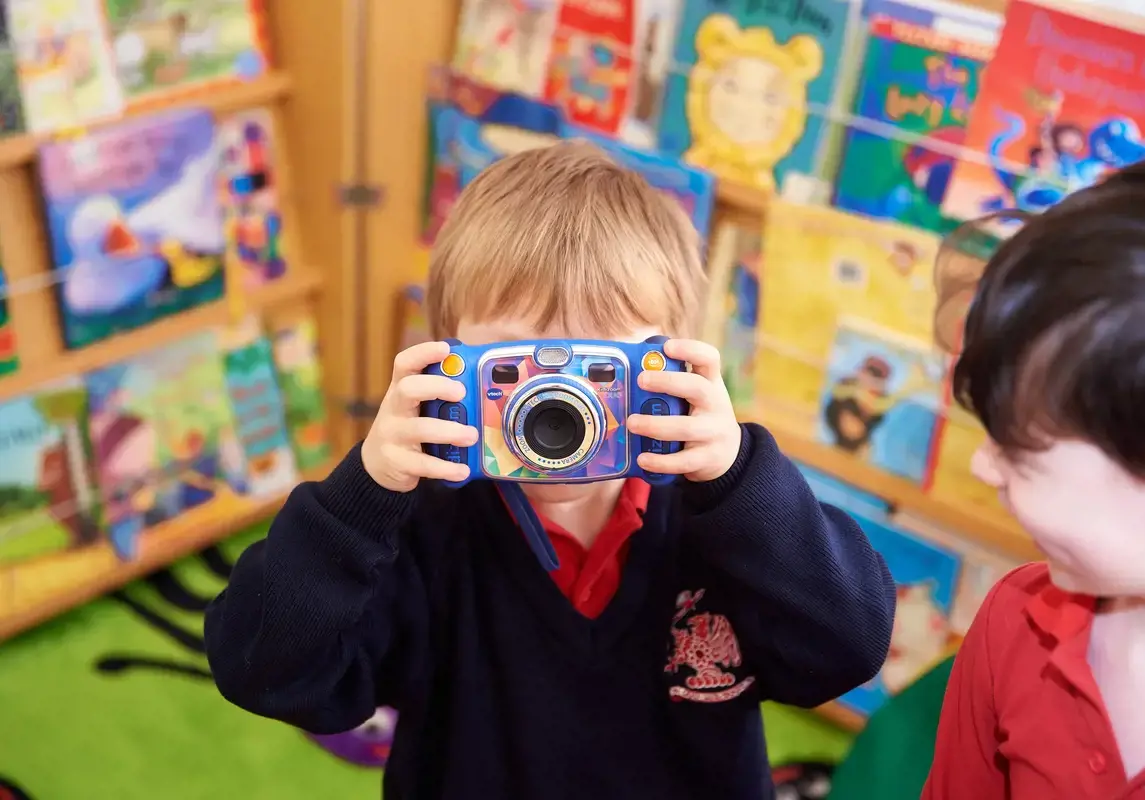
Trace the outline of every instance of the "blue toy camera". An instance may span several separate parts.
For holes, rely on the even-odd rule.
[[[640,371],[686,371],[684,362],[666,357],[661,350],[666,336],[656,336],[635,344],[588,340],[545,340],[506,342],[471,347],[450,339],[451,352],[442,362],[425,369],[426,373],[446,376],[465,384],[466,396],[460,403],[435,400],[423,404],[421,414],[475,426],[480,436],[475,446],[425,445],[429,454],[470,467],[470,480],[485,478],[504,481],[567,483],[599,481],[635,476],[654,484],[670,482],[674,476],[644,472],[635,459],[642,452],[675,453],[683,444],[629,435],[626,423],[629,414],[680,415],[688,413],[688,403],[677,397],[645,392],[635,384]]]

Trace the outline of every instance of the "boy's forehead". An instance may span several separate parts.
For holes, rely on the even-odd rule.
[[[642,326],[637,323],[618,320],[616,326],[608,330],[593,329],[591,325],[567,325],[557,322],[548,325],[522,317],[506,317],[484,320],[480,320],[470,317],[462,317],[458,324],[457,338],[468,344],[485,344],[494,342],[539,339],[597,339],[628,342],[643,342],[646,338],[665,332],[654,327]]]

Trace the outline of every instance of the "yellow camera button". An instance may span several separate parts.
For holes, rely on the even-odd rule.
[[[642,366],[645,371],[661,371],[665,369],[666,364],[664,356],[659,351],[650,351],[643,356],[642,362]]]
[[[462,357],[455,353],[450,353],[441,363],[441,370],[444,375],[450,377],[457,377],[464,371],[465,363]]]

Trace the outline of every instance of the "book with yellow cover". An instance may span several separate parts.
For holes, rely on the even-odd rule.
[[[757,398],[766,422],[792,434],[832,444],[887,471],[922,482],[938,415],[944,358],[933,350],[932,332],[936,298],[933,281],[933,267],[939,243],[937,236],[893,223],[876,221],[828,208],[776,201],[770,206],[763,250],[759,347],[756,363]]]

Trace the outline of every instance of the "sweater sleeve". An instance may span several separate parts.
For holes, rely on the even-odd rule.
[[[773,437],[759,425],[743,425],[740,452],[731,470],[716,481],[686,485],[684,497],[688,535],[704,560],[737,583],[745,608],[739,609],[737,628],[741,647],[756,669],[765,698],[806,708],[822,704],[873,678],[882,667],[889,649],[895,609],[896,587],[885,563],[854,520],[837,508],[819,503],[795,465],[781,454]]]
[[[402,682],[423,655],[427,613],[424,588],[414,558],[398,549],[399,532],[410,521],[416,493],[390,493],[374,483],[363,467],[359,444],[324,481],[304,483],[294,489],[272,524],[267,538],[251,546],[238,559],[227,587],[213,602],[206,612],[205,635],[210,668],[220,691],[229,701],[256,714],[279,719],[316,733],[334,733],[352,729],[370,717],[378,705],[399,706]]]

